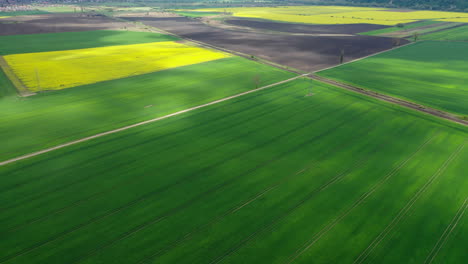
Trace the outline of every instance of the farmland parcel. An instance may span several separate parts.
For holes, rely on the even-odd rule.
[[[231,56],[226,54],[175,42],[157,42],[151,43],[115,46],[74,50],[10,55],[4,57],[13,71],[30,91],[56,90],[104,81],[143,74],[167,69],[225,58]]]
[[[189,263],[282,263],[294,260],[300,263],[345,263],[370,260],[380,263],[403,263],[410,255],[414,261],[423,262],[464,205],[468,190],[464,162],[468,158],[467,133],[465,128],[316,82],[298,80],[286,84],[145,126],[5,166],[0,167],[2,211],[0,230],[0,261],[6,264],[35,263]],[[447,236],[447,244],[434,257],[442,262],[463,263],[467,233],[467,224],[454,226],[457,236]],[[466,214],[461,223],[466,223]]]
[[[435,11],[422,11],[398,12],[398,10],[382,8],[353,7],[337,6],[290,6],[288,7],[261,7],[227,8],[200,9],[199,11],[216,12],[228,12],[237,17],[243,17],[264,19],[288,22],[320,24],[368,24],[391,25],[414,22],[421,20],[434,20],[448,22],[463,22],[468,23],[468,13],[447,12]]]
[[[47,92],[24,98],[17,98],[14,87],[4,74],[0,71],[0,112],[2,112],[2,129],[0,129],[0,137],[9,140],[4,140],[0,149],[0,160],[4,160],[76,139],[165,115],[219,99],[293,77],[295,74],[290,73],[238,57],[228,57],[223,59],[179,67],[157,72],[85,85],[63,90]],[[92,44],[110,43],[105,41],[101,42],[95,40],[96,32],[90,32],[89,42],[85,41],[84,32],[77,32],[81,44],[86,47]],[[119,39],[123,39],[124,45],[129,41],[119,37],[118,31],[114,37],[105,31],[105,39],[116,45]],[[150,40],[155,39],[143,33],[141,38],[134,36],[133,40]],[[29,35],[22,40],[34,41],[37,35]],[[28,45],[24,45],[21,52],[27,52]],[[60,49],[60,44],[56,43],[54,48]],[[73,40],[73,33],[66,34]],[[63,42],[65,46],[70,47],[69,42]],[[74,48],[80,48],[76,43]]]
[[[343,82],[363,88],[373,90],[453,113],[468,116],[468,66],[466,62],[468,58],[468,43],[458,42],[421,42],[359,61],[344,65],[317,73],[321,76]]]

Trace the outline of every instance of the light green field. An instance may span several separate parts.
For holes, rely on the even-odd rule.
[[[468,195],[468,183],[464,173],[468,153],[466,128],[317,82],[298,80],[276,87],[233,99],[223,103],[11,164],[0,168],[0,196],[2,213],[0,217],[0,262],[6,264],[105,263],[282,263],[294,259],[300,263],[351,263],[363,252],[368,257],[362,260],[383,263],[422,263],[444,232]],[[451,253],[464,251],[464,235],[449,236],[452,248],[442,247],[442,253],[454,263],[466,263],[466,255]],[[467,230],[456,227],[455,232]],[[304,96],[312,90],[313,96]],[[372,242],[381,236],[379,243]]]
[[[319,72],[318,75],[357,86],[363,88],[373,90],[393,96],[445,111],[464,116],[468,116],[468,63],[468,43],[456,42],[421,42],[352,63],[343,65],[335,68]]]
[[[468,25],[464,25],[464,26],[457,27],[452,29],[449,29],[429,34],[423,35],[419,39],[426,40],[431,40],[452,41],[468,41]]]

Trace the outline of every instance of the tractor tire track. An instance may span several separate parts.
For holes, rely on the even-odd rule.
[[[403,167],[422,149],[428,144],[436,137],[437,133],[429,138],[412,153],[409,157],[404,160],[397,166],[393,169],[378,182],[368,191],[362,195],[359,199],[352,204],[353,205],[314,235],[311,240],[310,240],[296,251],[286,262],[288,264],[293,262],[305,252],[310,248],[335,226],[344,218],[374,193],[381,187]]]
[[[326,183],[318,188],[309,193],[306,197],[297,204],[289,209],[282,215],[274,219],[267,225],[265,225],[244,239],[225,253],[219,256],[209,263],[211,264],[220,262],[230,255],[238,250],[257,237],[261,232],[269,230],[271,232],[275,227],[275,225],[279,223],[285,219],[290,215],[300,208],[308,201],[324,190],[343,179],[347,175],[354,169],[358,168],[366,163],[373,153],[377,152],[386,142],[384,142],[377,146],[367,155],[363,157],[357,161],[350,167],[344,171],[340,173],[331,179]]]
[[[463,143],[456,149],[438,169],[418,191],[411,198],[405,206],[405,207],[401,209],[397,215],[385,228],[357,258],[353,263],[363,263],[372,252],[380,243],[399,223],[406,215],[413,206],[422,195],[435,180],[437,178],[443,173],[448,166],[458,155],[464,147],[466,143]]]
[[[459,222],[463,217],[467,208],[468,208],[468,197],[467,197],[461,207],[459,208],[454,217],[445,230],[427,257],[424,263],[427,264],[431,264],[437,256],[439,252],[443,247],[454,230],[457,226]]]

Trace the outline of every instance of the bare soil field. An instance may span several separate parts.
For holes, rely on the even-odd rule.
[[[341,48],[345,51],[344,61],[346,62],[363,57],[392,48],[392,40],[388,38],[375,37],[371,36],[338,36],[334,37],[326,36],[307,36],[280,34],[266,34],[223,29],[207,25],[197,20],[181,17],[125,17],[125,19],[133,21],[139,21],[149,26],[155,27],[178,35],[182,37],[202,42],[226,49],[254,56],[280,64],[304,71],[315,71],[339,64]],[[407,40],[402,40],[400,44],[406,44]]]
[[[129,26],[128,23],[116,21],[110,18],[102,16],[91,16],[76,14],[47,14],[43,15],[22,16],[0,19],[0,35],[36,34],[37,33],[69,32],[95,30],[114,29],[122,29]]]
[[[335,25],[310,25],[304,24],[286,23],[265,21],[246,19],[227,19],[225,23],[237,26],[250,27],[248,28],[267,30],[282,32],[294,33],[317,34],[355,34],[389,27],[389,26],[366,24],[349,24],[343,25],[339,24]]]

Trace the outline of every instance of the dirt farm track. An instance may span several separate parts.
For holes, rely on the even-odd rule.
[[[124,19],[143,22],[144,24],[170,32],[186,38],[191,39],[213,45],[219,47],[254,56],[297,69],[305,71],[315,71],[339,64],[340,52],[341,48],[345,50],[345,62],[366,56],[392,48],[392,40],[388,38],[355,35],[351,36],[312,36],[308,35],[272,34],[225,29],[207,25],[197,20],[181,17],[124,17]],[[376,26],[370,26],[371,31]],[[407,43],[403,39],[402,44]],[[364,27],[360,25],[360,30]],[[328,31],[328,33],[336,33]]]

